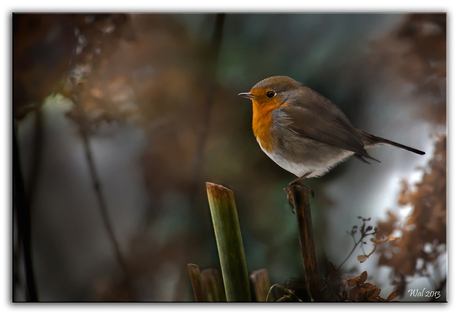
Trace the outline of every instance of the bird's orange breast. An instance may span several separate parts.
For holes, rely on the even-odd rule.
[[[273,152],[276,142],[271,132],[271,128],[273,123],[273,117],[272,112],[278,107],[276,104],[272,105],[268,104],[261,104],[253,100],[253,120],[252,124],[253,132],[257,140],[262,148],[269,153]]]

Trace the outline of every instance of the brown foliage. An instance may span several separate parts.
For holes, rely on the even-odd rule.
[[[328,262],[326,279],[323,279],[324,286],[317,292],[313,295],[322,297],[318,301],[353,302],[389,302],[394,300],[398,294],[397,290],[392,291],[386,299],[380,296],[381,290],[377,286],[367,282],[368,276],[367,271],[362,272],[360,275],[347,279],[340,278],[335,268],[332,263]],[[277,285],[278,290],[282,295],[276,302],[304,302],[311,301],[305,289],[305,284],[303,279],[299,280],[295,279],[282,286]]]
[[[398,202],[402,205],[410,205],[414,208],[408,219],[402,223],[396,214],[388,210],[388,221],[379,222],[377,236],[388,235],[395,233],[401,235],[400,239],[379,250],[380,256],[378,264],[392,267],[395,277],[395,284],[405,285],[405,277],[418,275],[423,276],[428,274],[427,265],[434,265],[439,257],[445,253],[446,235],[446,136],[441,136],[435,144],[435,152],[426,169],[421,182],[416,184],[416,189],[410,189],[407,182],[403,182],[403,188]]]
[[[397,296],[396,291],[393,291],[386,299],[379,296],[381,289],[380,289],[368,282],[366,282],[368,276],[366,271],[365,271],[359,275],[346,280],[343,286],[343,290],[341,296],[343,301],[364,302],[390,302]],[[347,292],[346,288],[347,285],[350,288]]]
[[[39,106],[43,99],[51,93],[57,91],[66,74],[76,42],[71,21],[73,17],[69,15],[47,14],[13,14],[13,101],[14,115],[15,119],[21,119],[30,111]]]
[[[371,236],[376,236],[371,238],[374,247],[369,254],[364,253],[364,248],[362,255],[358,255],[358,259],[361,263],[367,260],[377,249],[382,244],[399,240],[399,238],[392,234],[385,236],[378,233],[378,229],[366,224],[371,218],[357,217],[363,221],[360,229],[356,224],[348,234],[353,237],[354,246],[347,258],[337,268],[331,262],[327,262],[326,269],[326,277],[321,280],[321,284],[316,288],[311,288],[308,292],[305,278],[296,279],[292,279],[284,284],[284,286],[276,285],[282,295],[276,302],[284,302],[288,301],[292,302],[313,301],[370,302],[383,302],[392,301],[397,295],[401,295],[398,287],[386,299],[380,296],[381,289],[367,281],[368,277],[367,270],[358,276],[347,279],[341,278],[340,270],[343,265],[353,253],[358,246],[362,247],[366,243],[366,239]],[[354,237],[359,232],[360,236],[358,240]]]
[[[420,112],[425,120],[444,125],[446,120],[446,13],[437,14],[411,14],[406,16],[400,27],[381,40],[374,44],[374,54],[370,55],[371,69],[387,76],[390,82],[399,88],[404,85],[410,84],[413,96],[415,96],[418,104],[421,108]]]
[[[97,122],[105,115],[111,120],[110,115],[101,112],[101,108],[106,111],[107,100],[101,90],[105,83],[97,80],[96,72],[99,77],[104,70],[111,67],[108,61],[109,56],[114,52],[120,43],[120,38],[130,39],[128,15],[122,14],[27,14],[15,14],[13,18],[13,78],[14,110],[15,118],[20,119],[33,109],[40,105],[44,98],[52,93],[61,93],[67,97],[77,96],[87,112],[99,108]]]

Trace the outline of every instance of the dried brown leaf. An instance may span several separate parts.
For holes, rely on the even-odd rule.
[[[358,282],[358,277],[355,277],[347,280],[347,284],[351,287],[357,286]]]
[[[361,275],[359,277],[359,283],[362,284],[367,280],[368,276],[367,271],[363,271]]]
[[[350,299],[354,300],[356,298],[359,291],[359,286],[358,288],[357,286],[353,288],[349,291],[348,296]]]
[[[376,298],[378,295],[379,297],[379,295],[381,291],[381,289],[378,289],[377,288],[373,289],[371,292],[370,290],[369,297],[372,298]]]
[[[360,263],[362,263],[366,261],[368,257],[369,256],[363,255],[358,255],[357,259],[358,259]]]
[[[395,289],[395,290],[391,292],[387,298],[388,301],[391,301],[397,297],[398,293],[398,289]]]

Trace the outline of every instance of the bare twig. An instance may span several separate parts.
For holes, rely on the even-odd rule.
[[[366,222],[371,220],[370,219],[370,218],[367,219],[360,216],[357,217],[363,221],[363,223],[360,229],[361,236],[359,240],[356,242],[355,237],[355,235],[357,231],[357,226],[353,226],[351,232],[347,232],[348,234],[352,236],[354,242],[354,246],[349,254],[336,270],[337,273],[344,264],[351,256],[356,248],[360,245],[362,247],[364,243],[365,245],[364,238],[373,235],[377,232],[377,227],[373,228],[372,226],[366,226]],[[369,256],[375,251],[375,246],[374,249],[371,254],[368,255],[364,253],[364,247],[363,250],[364,256],[368,257]]]
[[[286,300],[287,300],[286,295],[286,293],[288,298],[289,296],[289,300],[298,300],[296,301],[301,302],[303,301],[299,298],[297,296],[293,291],[278,284],[275,284],[271,286],[268,292],[266,299],[267,302],[271,300],[271,294],[274,288],[277,288],[281,290],[285,293],[285,296],[284,296],[277,300],[277,302],[282,302]]]
[[[340,269],[344,264],[351,256],[356,248],[360,243],[362,241],[363,237],[362,236],[358,242],[357,243],[354,239],[355,243],[355,244],[353,248],[349,254],[345,259],[339,266],[337,269],[338,272]]]
[[[198,133],[196,152],[192,162],[193,166],[190,179],[192,184],[190,191],[190,199],[191,209],[198,209],[203,207],[199,204],[200,200],[202,185],[201,176],[203,157],[209,132],[209,124],[215,95],[216,85],[215,75],[217,66],[217,60],[219,53],[222,39],[224,16],[224,14],[217,14],[214,24],[214,28],[212,37],[207,48],[208,57],[203,64],[204,71],[206,79],[205,84],[206,93],[203,102],[203,112],[204,112],[201,123],[201,128]],[[185,274],[181,274],[180,280],[178,282],[184,284],[187,279]],[[189,246],[185,246],[183,249],[184,253],[185,253],[191,250]],[[193,232],[190,228],[186,231],[190,236]]]
[[[223,25],[225,14],[217,14],[212,38],[210,43],[209,50],[210,57],[208,60],[208,70],[205,75],[208,79],[207,84],[207,92],[204,104],[204,115],[202,124],[203,128],[199,137],[195,159],[194,174],[193,180],[196,184],[199,179],[201,171],[201,162],[206,143],[208,136],[209,123],[213,104],[216,87],[215,80],[215,76],[217,65],[217,59],[221,45],[223,29]]]
[[[73,96],[73,102],[78,112],[78,120],[80,132],[83,142],[85,153],[85,155],[89,169],[91,178],[96,195],[99,207],[103,220],[105,228],[115,251],[117,260],[128,279],[129,279],[129,273],[127,265],[123,256],[118,242],[110,222],[107,205],[102,193],[101,187],[89,141],[89,132],[90,126],[85,114],[78,100]]]

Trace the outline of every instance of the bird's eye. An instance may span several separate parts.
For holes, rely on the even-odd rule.
[[[275,92],[273,91],[268,91],[266,95],[267,95],[268,98],[271,98],[275,96]]]

